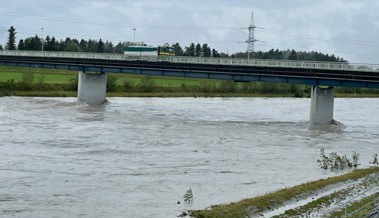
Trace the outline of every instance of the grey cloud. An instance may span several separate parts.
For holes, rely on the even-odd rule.
[[[143,40],[150,44],[172,43],[178,42],[185,46],[192,42],[208,43],[219,51],[228,52],[244,51],[247,45],[243,43],[247,37],[247,31],[239,28],[249,26],[251,12],[254,11],[257,26],[266,28],[266,30],[257,29],[256,34],[257,38],[263,41],[256,44],[257,49],[267,50],[271,48],[305,50],[317,50],[330,53],[345,57],[353,62],[375,62],[377,55],[377,45],[350,45],[348,41],[370,41],[375,43],[379,25],[377,12],[379,8],[379,3],[374,0],[322,0],[318,1],[304,0],[289,0],[285,1],[273,0],[237,0],[233,1],[227,0],[153,0],[141,0],[137,1],[123,0],[110,0],[106,1],[92,0],[70,0],[62,1],[40,0],[36,1],[21,0],[4,2],[0,11],[0,44],[5,44],[7,34],[5,29],[13,24],[18,32],[18,39],[41,34],[41,27],[45,28],[45,34],[54,35],[58,38],[70,37],[77,38],[101,38],[115,42],[133,39],[133,28],[137,28],[136,35],[137,40]],[[35,16],[43,19],[32,19],[29,15]],[[8,16],[4,14],[15,14],[18,16]],[[225,27],[220,29],[209,27]],[[230,29],[226,27],[235,27]]]

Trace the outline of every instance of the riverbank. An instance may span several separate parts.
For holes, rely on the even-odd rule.
[[[359,196],[371,195],[373,200],[377,195],[378,190],[373,190],[373,188],[377,188],[379,183],[379,167],[370,168],[355,170],[347,174],[331,178],[323,179],[276,191],[265,195],[228,204],[222,205],[215,205],[203,210],[199,210],[183,212],[183,217],[188,214],[192,217],[201,218],[212,218],[221,217],[226,218],[263,217],[274,217],[278,218],[297,217],[339,217],[344,209],[344,204],[348,202],[353,203],[357,201],[358,203],[350,205],[346,210],[350,213],[357,210],[360,201],[370,201],[367,199],[360,199]],[[372,189],[372,193],[365,192]]]
[[[309,85],[299,84],[274,83],[260,82],[243,83],[226,80],[200,79],[173,77],[151,76],[146,76],[134,74],[123,74],[111,73],[107,75],[107,96],[112,97],[287,97],[310,98],[310,89]],[[77,72],[62,70],[25,68],[19,67],[6,67],[2,66],[0,69],[0,96],[27,96],[50,97],[74,97],[78,95],[76,93],[78,81]],[[379,97],[379,90],[375,89],[340,87],[336,87],[336,97],[362,98],[363,97]]]

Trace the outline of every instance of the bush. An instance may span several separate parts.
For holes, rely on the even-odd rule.
[[[107,76],[106,91],[108,92],[112,92],[117,91],[117,82],[118,78],[114,75],[112,74],[108,74]]]
[[[250,93],[254,91],[254,83],[252,82],[246,82],[242,84],[242,91],[245,92]]]
[[[346,168],[349,168],[356,167],[360,164],[358,162],[359,158],[359,154],[354,152],[353,153],[352,157],[352,161],[348,158],[347,158],[346,154],[342,156],[339,155],[335,152],[330,152],[328,156],[326,155],[325,154],[324,148],[322,148],[320,152],[320,157],[321,159],[316,161],[319,163],[320,168],[324,169],[326,170],[330,168],[330,170],[342,170]]]
[[[134,85],[134,81],[130,79],[126,79],[124,82],[123,87],[125,91],[131,91],[129,90],[133,89]]]
[[[220,92],[224,93],[228,93],[237,91],[237,83],[233,82],[235,81],[229,80],[223,80],[220,84]]]
[[[152,92],[156,86],[154,81],[150,76],[146,76],[141,79],[140,84],[139,84],[142,90],[142,91],[147,92]]]
[[[214,82],[206,81],[202,81],[200,84],[200,91],[206,93],[214,92],[215,88],[215,84]]]
[[[16,83],[15,85],[14,79],[10,79],[12,80],[8,80],[5,82],[1,82],[0,85],[0,90],[3,91],[15,91],[17,88]]]
[[[69,83],[67,85],[67,90],[70,91],[77,91],[78,89],[78,76],[70,78]]]

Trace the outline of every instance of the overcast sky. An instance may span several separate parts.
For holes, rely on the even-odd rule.
[[[17,40],[36,35],[41,36],[44,27],[44,36],[49,35],[58,38],[96,39],[109,40],[115,44],[121,41],[134,41],[134,31],[136,41],[142,41],[150,45],[156,45],[179,42],[183,47],[188,46],[191,42],[203,44],[207,43],[218,51],[232,53],[246,50],[247,29],[242,29],[249,26],[251,14],[254,11],[256,29],[255,36],[259,41],[255,43],[255,50],[267,51],[272,48],[285,49],[294,49],[300,51],[317,51],[336,55],[353,62],[379,63],[379,1],[375,0],[235,0],[122,0],[66,0],[62,1],[50,0],[5,0],[1,2],[0,15],[0,44],[5,45],[8,36],[7,29],[13,25],[17,32]]]

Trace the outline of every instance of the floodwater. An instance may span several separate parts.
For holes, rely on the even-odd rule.
[[[354,150],[360,154],[361,167],[368,166],[373,154],[379,152],[379,99],[335,99],[334,117],[347,128],[328,131],[308,130],[310,99],[278,98],[109,98],[109,103],[103,106],[91,107],[72,98],[45,98],[1,97],[0,105],[0,217],[4,218],[97,217],[117,218],[122,217],[177,217],[183,210],[205,208],[215,204],[226,203],[267,193],[284,187],[341,174],[320,169],[317,162],[321,148],[325,148],[325,153],[336,152],[350,156]],[[183,202],[183,196],[190,187],[193,193],[193,202],[189,204]]]

